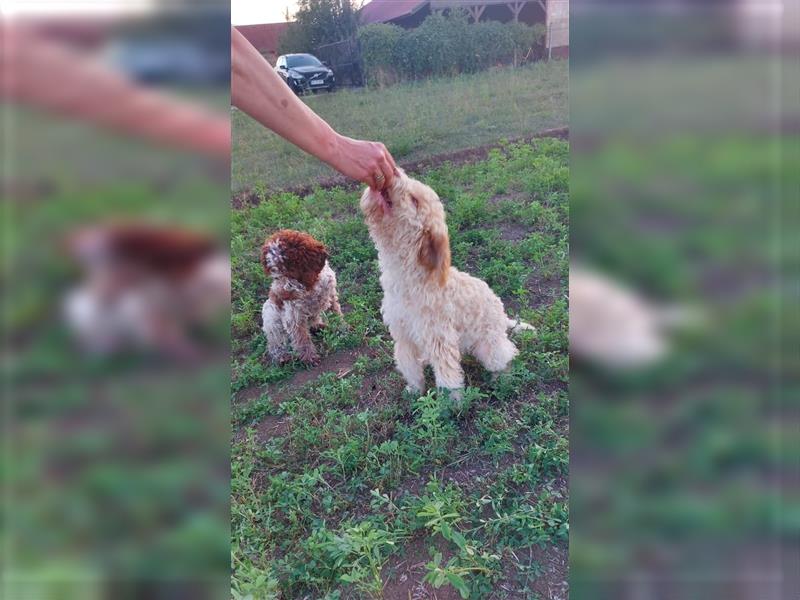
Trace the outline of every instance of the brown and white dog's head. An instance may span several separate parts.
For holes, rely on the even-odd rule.
[[[367,188],[362,195],[360,205],[371,235],[380,252],[402,259],[406,269],[421,270],[441,285],[446,282],[451,262],[448,233],[443,206],[437,194],[428,186],[408,176],[400,168],[391,187],[381,192]]]
[[[276,232],[267,239],[261,249],[260,260],[266,274],[276,278],[285,277],[300,282],[305,288],[310,290],[316,282],[320,273],[324,267],[329,255],[324,245],[309,234],[292,230],[284,229]]]

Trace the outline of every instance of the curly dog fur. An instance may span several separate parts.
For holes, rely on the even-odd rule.
[[[507,335],[509,329],[534,329],[530,325],[509,319],[499,298],[485,282],[452,267],[444,208],[436,193],[429,187],[407,176],[401,169],[391,188],[380,193],[367,188],[362,195],[360,205],[378,252],[383,292],[382,315],[395,343],[394,355],[397,368],[405,378],[410,390],[420,393],[424,388],[424,365],[429,364],[433,367],[437,387],[449,389],[457,397],[464,385],[461,357],[463,353],[472,354],[488,370],[494,372],[505,370],[518,351]]]
[[[279,364],[291,359],[290,345],[302,361],[311,364],[318,363],[319,357],[310,335],[311,328],[323,326],[322,313],[329,309],[340,315],[342,314],[338,299],[335,273],[327,263],[328,253],[324,245],[309,234],[285,229],[275,233],[267,239],[261,249],[260,260],[266,274],[272,277],[269,297],[262,307],[263,330],[267,338],[269,356]]]

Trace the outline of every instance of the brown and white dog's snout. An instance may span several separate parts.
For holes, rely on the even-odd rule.
[[[366,217],[380,220],[384,217],[388,217],[393,215],[393,210],[398,202],[402,199],[405,182],[408,178],[402,169],[397,169],[396,176],[391,186],[383,190],[379,191],[368,187],[364,191],[361,198],[360,206]]]
[[[393,205],[392,193],[388,190],[378,191],[368,187],[364,192],[361,199],[361,209],[368,218],[379,219],[390,215]]]

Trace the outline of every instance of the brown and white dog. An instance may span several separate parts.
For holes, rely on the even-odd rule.
[[[205,233],[170,225],[129,221],[100,224],[79,229],[68,237],[65,250],[83,270],[82,283],[69,292],[64,300],[64,311],[68,325],[84,349],[93,354],[110,354],[134,348],[158,352],[182,359],[196,357],[198,349],[191,340],[190,331],[194,325],[207,323],[230,307],[230,260],[212,237]]]
[[[338,299],[336,275],[327,262],[328,253],[324,245],[307,233],[284,229],[275,233],[267,239],[261,249],[260,260],[266,274],[272,277],[269,297],[262,307],[263,330],[267,338],[269,355],[275,362],[282,363],[291,359],[290,345],[302,361],[311,364],[318,363],[319,357],[310,335],[311,328],[323,326],[322,313],[329,309],[340,315],[342,314]]]
[[[429,187],[407,176],[401,169],[391,188],[380,193],[366,188],[359,202],[371,236],[377,248],[381,273],[380,280],[383,290],[382,315],[395,343],[394,355],[397,368],[406,379],[409,391],[420,392],[424,389],[424,364],[433,366],[437,387],[450,389],[456,399],[464,385],[461,357],[465,352],[473,355],[490,372],[504,371],[519,351],[508,337],[508,330],[533,329],[531,325],[507,318],[501,299],[484,282],[452,267],[444,208],[436,193]]]

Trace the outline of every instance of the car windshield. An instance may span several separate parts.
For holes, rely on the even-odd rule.
[[[305,66],[321,66],[320,61],[312,55],[304,54],[299,55],[286,56],[287,67],[290,68]]]

